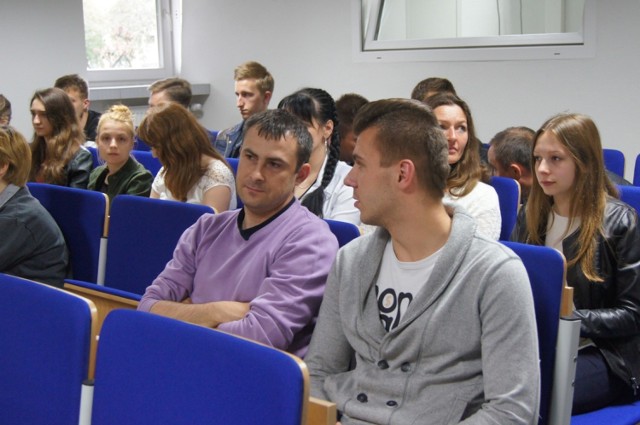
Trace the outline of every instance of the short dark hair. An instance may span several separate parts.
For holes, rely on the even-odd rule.
[[[525,167],[530,173],[531,169],[531,163],[533,140],[535,136],[535,131],[530,128],[523,126],[516,126],[504,129],[498,133],[491,139],[490,144],[497,162],[501,164],[504,168],[508,168],[513,162]]]
[[[381,155],[381,166],[389,166],[392,162],[407,158],[412,160],[415,165],[417,178],[420,186],[439,199],[443,198],[447,183],[447,177],[449,172],[448,155],[448,143],[432,111],[424,104],[416,100],[400,99],[386,99],[371,102],[362,107],[355,118],[354,127],[354,133],[359,134],[371,127],[378,129],[376,143]]]
[[[430,77],[419,82],[412,91],[411,98],[417,100],[424,102],[427,98],[429,92],[457,94],[453,84],[448,79],[439,77]]]
[[[297,140],[297,156],[296,171],[298,171],[303,164],[308,162],[310,157],[313,143],[310,134],[305,125],[302,121],[288,111],[281,109],[267,110],[250,116],[245,122],[243,126],[243,135],[250,129],[257,126],[258,135],[270,140],[276,141],[286,137],[291,136]]]
[[[351,128],[355,117],[359,109],[369,102],[365,97],[355,93],[348,93],[341,96],[336,102],[336,110],[340,126],[344,126],[347,128]]]
[[[174,77],[156,81],[149,86],[149,91],[154,94],[161,91],[165,92],[171,101],[178,103],[188,109],[191,103],[192,97],[192,93],[191,84],[186,80],[175,77]]]
[[[54,83],[54,87],[62,89],[62,90],[75,89],[80,93],[82,100],[88,99],[89,92],[87,82],[81,77],[77,74],[69,74],[58,78]]]

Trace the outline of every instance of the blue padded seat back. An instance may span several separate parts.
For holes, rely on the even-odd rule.
[[[617,187],[619,191],[620,195],[620,199],[624,202],[628,204],[635,209],[638,214],[640,214],[640,187],[634,186],[629,186],[619,185]]]
[[[162,166],[158,158],[154,157],[150,151],[136,150],[132,150],[131,155],[150,172],[155,177]]]
[[[141,295],[164,268],[167,262],[171,259],[178,240],[184,231],[193,224],[205,213],[213,213],[213,209],[205,205],[185,203],[127,195],[120,195],[112,201],[107,247],[107,256],[105,278],[105,286]]]
[[[640,154],[637,154],[634,166],[633,185],[636,186],[640,186]]]
[[[501,225],[500,240],[509,240],[511,234],[517,221],[517,217],[520,200],[520,187],[517,181],[506,177],[492,176],[490,180],[490,184],[496,191],[498,195],[501,215]]]
[[[540,408],[541,424],[546,424],[548,420],[552,388],[556,346],[560,316],[560,309],[566,269],[564,257],[560,252],[552,248],[504,241],[502,243],[513,250],[522,260],[526,268],[532,289],[538,334],[541,376],[541,399]]]
[[[0,424],[35,424],[62,425],[77,424],[79,419],[81,386],[88,373],[92,317],[89,305],[85,300],[53,287],[0,273],[0,354]]]
[[[324,219],[327,224],[328,224],[330,229],[337,239],[340,247],[345,245],[360,235],[360,231],[358,227],[351,223],[328,219]]]
[[[103,326],[98,350],[94,394],[92,425],[217,424],[300,425],[305,403],[308,394],[308,377],[305,366],[293,356],[278,350],[222,332],[151,314],[132,310],[115,310],[108,315]]]
[[[603,149],[603,158],[606,169],[617,174],[622,177],[624,177],[625,162],[625,158],[623,152],[619,150],[615,149]]]
[[[237,172],[238,168],[239,160],[238,158],[224,158],[231,167],[235,178],[237,177]],[[243,206],[242,200],[241,200],[239,196],[235,196],[237,197],[237,208],[242,208]]]
[[[108,203],[106,195],[100,192],[41,183],[28,182],[27,186],[32,195],[48,210],[60,228],[65,238],[69,252],[73,278],[90,282],[97,282],[97,277],[100,252],[100,241],[104,234]]]

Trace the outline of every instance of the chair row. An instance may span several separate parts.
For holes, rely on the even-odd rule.
[[[110,217],[107,216],[108,199],[104,193],[41,183],[27,183],[31,193],[50,213],[59,225],[69,248],[72,272],[74,279],[101,284],[113,281],[114,287],[136,293],[142,293],[141,286],[136,286],[135,281],[157,276],[169,259],[181,234],[203,214],[214,212],[208,206],[125,195],[117,196],[111,204]]]
[[[534,300],[539,342],[541,374],[541,403],[539,424],[580,425],[597,423],[604,413],[599,411],[570,418],[575,362],[580,326],[579,321],[570,318],[572,307],[572,294],[565,284],[566,265],[563,256],[552,248],[508,242],[503,243],[522,259],[528,274]],[[56,297],[60,298],[64,291],[34,283],[25,284],[24,280],[2,275],[0,286],[0,341],[4,342],[4,347],[13,347],[0,355],[5,357],[0,363],[0,381],[6,383],[23,379],[20,384],[3,386],[12,389],[20,388],[27,393],[41,394],[28,386],[40,383],[32,378],[44,374],[48,369],[67,370],[62,366],[50,367],[51,363],[42,361],[44,371],[34,368],[34,374],[24,377],[17,369],[32,361],[41,361],[38,356],[54,357],[50,361],[59,361],[69,354],[50,356],[72,344],[65,341],[57,348],[48,348],[43,345],[49,341],[46,337],[68,326],[66,316],[57,305]],[[187,353],[190,357],[192,349],[185,343],[175,344],[176,336],[169,337],[170,342],[157,344],[145,340],[162,338],[150,331],[135,329],[125,345],[133,344],[137,338],[144,334],[143,341],[137,341],[143,347],[153,345],[154,357],[163,348],[171,351],[171,365],[161,370],[173,370],[173,365],[191,361],[180,362],[175,359],[176,354]],[[161,318],[137,312],[118,312],[123,318],[122,323],[130,324],[139,319],[133,319],[126,314],[143,314],[141,321],[155,320],[154,324],[149,326],[159,332],[173,325],[171,319]],[[80,309],[92,317],[90,325],[82,324],[82,320],[77,317],[68,320],[79,327],[81,335],[94,334],[100,329],[93,304]],[[622,424],[640,420],[640,408],[637,404],[618,407],[608,407],[605,411],[619,418],[626,417],[629,422],[615,422]],[[91,378],[90,361],[91,344],[96,338],[90,337],[89,342],[84,344],[82,360],[74,360]],[[145,376],[147,380],[163,391],[183,387],[175,383],[164,386],[152,376]],[[313,404],[319,418],[331,411],[331,406],[315,400]],[[2,396],[0,400],[13,406],[33,406],[32,402],[22,403],[22,397],[6,398]],[[8,409],[0,405],[0,416],[13,414],[28,415],[18,409]],[[100,342],[109,341],[109,318],[102,329]],[[133,310],[138,302],[125,303],[120,306]],[[38,287],[37,296],[30,294],[28,287]],[[28,421],[0,421],[0,423],[36,423]],[[156,407],[156,403],[145,403],[138,400],[137,406],[149,404]],[[14,346],[19,343],[26,345],[30,349]],[[98,352],[98,371],[101,363],[99,347]],[[19,354],[19,359],[10,358],[15,353]],[[43,331],[34,328],[38,326],[45,326]],[[193,325],[180,324],[184,329]],[[133,371],[129,369],[125,376],[129,376]],[[39,314],[33,314],[34,307]],[[97,381],[101,376],[96,372]],[[4,282],[14,280],[9,285]]]
[[[91,301],[53,287],[0,273],[0,341],[4,349],[0,351],[0,424],[128,424],[237,423],[334,425],[336,420],[335,405],[309,398],[309,376],[304,362],[285,352],[221,332],[150,314],[131,310],[117,310],[108,315],[97,344],[96,309]]]
[[[221,364],[222,360],[211,361],[213,353],[219,351],[203,342],[193,342],[188,339],[192,329],[197,329],[195,338],[211,338],[207,329],[135,311],[117,310],[112,312],[113,306],[133,310],[138,302],[113,296],[114,304],[101,313],[107,317],[103,324],[97,322],[95,326],[101,334],[97,357],[92,415],[84,414],[97,420],[91,423],[138,423],[143,420],[132,413],[133,422],[128,422],[123,418],[110,415],[126,415],[129,407],[141,412],[146,405],[168,409],[177,406],[183,414],[184,406],[198,403],[191,399],[190,389],[204,394],[213,386],[211,380],[202,381],[202,376],[209,377],[200,366],[198,358],[202,346],[207,366]],[[571,383],[575,372],[574,358],[578,340],[579,322],[564,318],[571,310],[571,294],[565,294],[564,308],[562,302],[565,274],[565,261],[560,253],[550,248],[505,242],[506,246],[513,250],[522,258],[528,272],[534,298],[539,337],[542,390],[540,425],[555,424],[568,425],[572,393]],[[26,307],[22,314],[9,320],[23,322],[47,320],[46,314],[32,315]],[[316,417],[331,416],[331,406],[315,401]],[[48,295],[37,302],[30,301],[28,296],[21,294],[23,302],[42,310]],[[163,422],[151,413],[147,414],[156,422],[171,423],[172,413],[165,410]],[[111,399],[101,385],[114,386],[118,394]],[[224,366],[227,370],[238,366],[239,354],[233,354],[233,362]],[[244,400],[265,399],[260,393],[253,393]],[[58,290],[33,283],[47,292],[65,293]],[[128,364],[121,370],[109,370],[118,365],[120,360]],[[175,364],[193,364],[193,369],[176,368]],[[203,418],[212,418],[198,408],[193,408]],[[11,300],[0,293],[0,300],[11,305]],[[21,334],[20,330],[12,330],[9,339]],[[206,388],[201,391],[192,382],[199,382]],[[98,298],[84,294],[91,299],[103,300],[102,294],[98,293]],[[161,382],[157,375],[157,370],[164,370]],[[178,372],[178,377],[166,377],[174,370]],[[102,408],[105,398],[109,399],[108,408]],[[118,340],[118,335],[126,335],[126,330],[133,333]],[[245,365],[240,367],[243,371],[254,370]],[[181,396],[172,395],[172,389],[177,389]],[[183,354],[189,358],[182,361],[177,357]],[[112,341],[117,341],[115,347],[107,348]],[[269,355],[262,353],[255,358],[265,358]],[[64,328],[60,317],[57,328]],[[253,385],[234,385],[244,389]],[[133,394],[121,390],[134,388]],[[100,321],[94,312],[93,323]],[[0,324],[0,336],[6,332]],[[224,382],[233,382],[227,374]],[[91,388],[85,388],[90,400]],[[183,404],[172,397],[182,397]],[[335,423],[335,412],[329,421]],[[191,373],[200,373],[197,380]],[[285,405],[273,409],[284,410]],[[43,347],[39,352],[50,352]]]
[[[99,192],[38,183],[28,183],[29,190],[51,214],[63,232],[70,252],[73,280],[67,280],[71,284],[123,296],[138,300],[148,286],[164,268],[171,258],[181,234],[204,214],[214,212],[208,206],[125,195],[117,196],[111,203],[110,217],[106,216],[107,206],[106,196]],[[356,225],[325,219],[341,246],[361,234]]]

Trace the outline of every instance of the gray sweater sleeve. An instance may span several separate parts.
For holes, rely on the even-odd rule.
[[[538,361],[538,346],[535,315],[530,286],[524,265],[515,259],[510,259],[498,265],[488,277],[491,284],[485,286],[478,304],[482,326],[481,342],[482,352],[482,365],[485,401],[479,411],[460,423],[465,425],[494,424],[513,424],[532,425],[537,424],[540,391]]]
[[[324,380],[328,376],[349,370],[349,366],[353,351],[343,331],[339,310],[340,279],[338,275],[339,259],[337,259],[329,275],[317,322],[305,361],[309,367],[311,380],[311,395],[328,401],[328,397],[324,389]]]

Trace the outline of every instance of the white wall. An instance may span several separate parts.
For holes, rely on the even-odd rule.
[[[0,0],[0,38],[2,45],[0,56],[0,92],[11,101],[13,114],[12,124],[30,140],[32,133],[32,127],[30,122],[29,101],[36,90],[53,86],[56,78],[69,73],[82,73],[85,68],[82,0]]]
[[[275,77],[276,85],[272,107],[284,96],[303,86],[323,87],[336,97],[350,91],[361,93],[371,100],[389,97],[407,97],[417,81],[430,76],[442,76],[451,79],[460,95],[471,105],[480,138],[486,142],[499,130],[512,125],[526,125],[535,129],[550,115],[563,111],[583,112],[592,116],[601,130],[604,146],[621,149],[627,157],[626,178],[631,179],[635,157],[640,151],[636,126],[640,111],[640,86],[636,69],[640,69],[640,29],[636,22],[640,16],[640,2],[633,0],[597,1],[597,56],[593,59],[484,62],[354,63],[352,56],[350,0],[184,0],[183,76],[192,82],[211,83],[211,94],[205,106],[202,121],[210,129],[222,129],[240,121],[233,93],[233,67],[247,60],[256,60],[268,67]],[[0,91],[8,96],[14,105],[14,124],[21,130],[30,134],[28,103],[34,89],[51,85],[57,76],[70,72],[81,72],[84,65],[82,29],[81,0],[3,0],[0,4],[0,36],[3,41],[3,64],[0,76]]]

